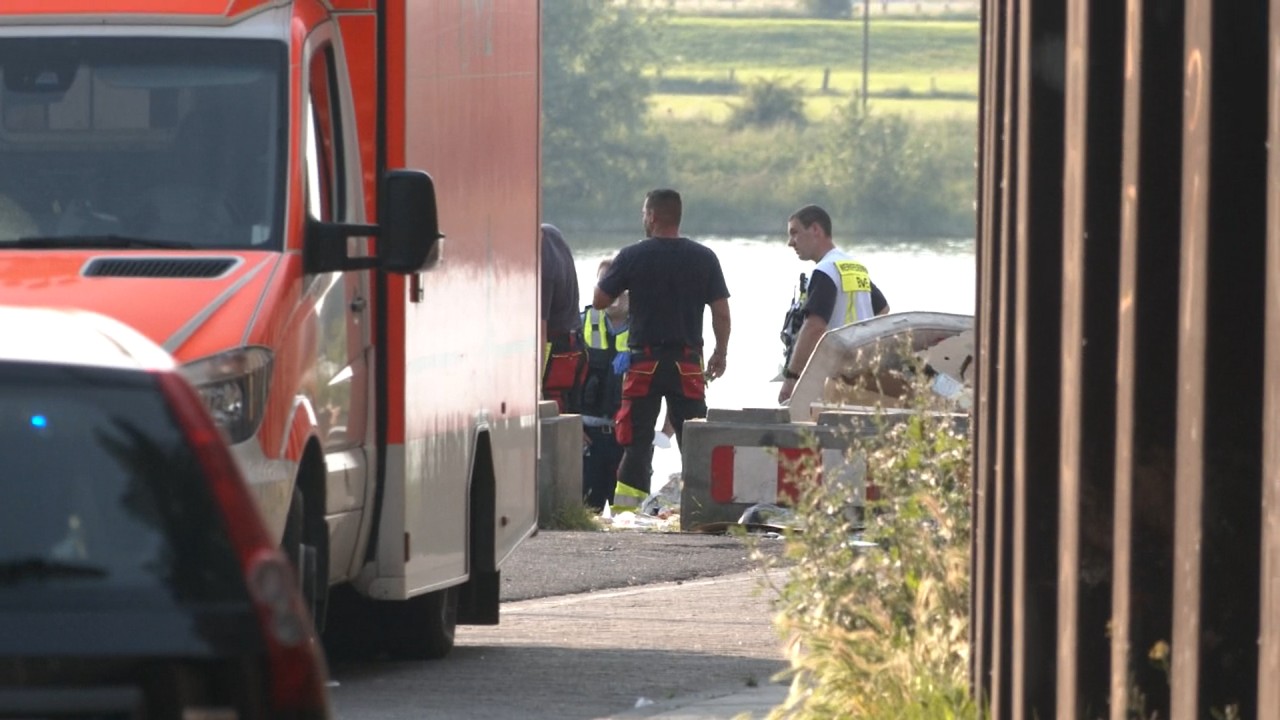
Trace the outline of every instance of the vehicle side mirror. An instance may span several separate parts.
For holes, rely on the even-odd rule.
[[[439,232],[434,184],[430,176],[421,170],[389,170],[382,179],[382,203],[378,244],[378,253],[382,266],[387,272],[407,274],[427,269],[439,261],[442,236]]]

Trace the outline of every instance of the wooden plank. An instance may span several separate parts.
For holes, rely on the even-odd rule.
[[[1085,296],[1087,271],[1086,234],[1089,191],[1087,161],[1089,137],[1089,114],[1090,8],[1088,0],[1078,0],[1067,5],[1065,83],[1065,129],[1063,168],[1062,281],[1060,417],[1059,427],[1058,560],[1056,667],[1056,716],[1064,718],[1077,718],[1078,677],[1077,668],[1080,583],[1081,426],[1083,419]]]
[[[996,355],[992,362],[996,377],[993,381],[996,406],[994,489],[994,509],[991,587],[992,601],[990,704],[993,718],[1001,717],[1012,703],[1010,678],[1013,666],[1013,606],[1009,589],[1012,585],[1013,535],[1011,487],[1015,439],[1012,389],[1014,340],[1016,310],[1013,306],[1013,288],[1015,280],[1015,196],[1017,166],[1014,159],[1018,148],[1017,77],[1021,56],[1017,53],[1019,0],[1003,0],[1002,52],[1005,64],[1002,80],[1002,155],[1000,160],[1001,204],[998,305],[1000,309]]]
[[[1001,40],[1004,24],[999,0],[984,0],[980,32],[983,37],[979,119],[980,206],[977,237],[977,290],[975,323],[977,371],[973,387],[975,397],[974,464],[971,516],[973,525],[971,550],[970,675],[971,694],[980,705],[990,696],[991,660],[991,631],[993,614],[994,516],[995,446],[998,429],[994,388],[996,376],[993,370],[1000,320],[1000,278],[999,268],[1003,192],[999,181],[1004,152],[1002,127],[1003,119],[1003,90],[1006,56]]]
[[[1144,0],[1127,0],[1124,77],[1123,132],[1121,167],[1122,176],[1120,258],[1120,282],[1118,312],[1116,455],[1114,489],[1114,507],[1110,681],[1110,720],[1128,720],[1130,644],[1132,618],[1131,599],[1133,529],[1133,480],[1135,408],[1135,389],[1138,363],[1137,358],[1138,249],[1139,241],[1138,213],[1140,179],[1143,75],[1142,71]]]
[[[1264,403],[1263,432],[1263,445],[1260,592],[1260,610],[1257,717],[1280,718],[1280,624],[1280,444],[1274,441],[1280,431],[1280,372],[1270,371],[1264,375],[1263,399]],[[1277,150],[1280,146],[1280,0],[1270,2],[1268,128],[1269,151],[1267,174],[1267,264],[1265,315],[1265,369],[1280,368],[1280,154]]]
[[[1185,12],[1184,71],[1181,265],[1178,308],[1179,328],[1175,500],[1174,581],[1171,686],[1171,712],[1173,720],[1191,720],[1198,716],[1201,613],[1203,470],[1204,466],[1205,366],[1208,315],[1209,201],[1211,133],[1213,0],[1187,0]]]

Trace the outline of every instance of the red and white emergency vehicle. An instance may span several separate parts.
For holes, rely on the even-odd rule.
[[[529,0],[7,0],[0,4],[0,304],[78,307],[112,316],[140,330],[175,356],[225,431],[269,527],[298,563],[322,624],[329,587],[358,597],[396,651],[436,657],[451,649],[455,622],[497,623],[499,570],[504,560],[536,527],[538,320],[539,7]]]

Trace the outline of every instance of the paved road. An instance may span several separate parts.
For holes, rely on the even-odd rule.
[[[772,628],[765,578],[743,540],[718,536],[637,532],[575,533],[544,531],[521,547],[504,571],[502,623],[497,627],[460,627],[454,654],[440,662],[335,662],[333,696],[339,718],[406,720],[410,718],[568,720],[603,718],[633,710],[641,697],[661,704],[672,697],[733,692],[765,682],[784,666],[781,644]],[[781,540],[764,541],[767,552],[780,551]]]
[[[752,548],[776,556],[782,549],[782,539],[754,536],[749,538],[691,533],[662,533],[634,530],[603,532],[561,532],[543,531],[519,547],[503,571],[502,595],[504,602],[669,581],[680,581],[748,571],[760,567],[751,557]]]

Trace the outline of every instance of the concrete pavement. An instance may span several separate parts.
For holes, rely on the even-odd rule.
[[[567,633],[581,639],[575,644],[598,648],[625,648],[627,653],[651,651],[665,653],[652,665],[636,667],[610,667],[600,683],[589,670],[579,677],[582,685],[599,688],[603,699],[608,698],[618,710],[596,716],[601,719],[724,720],[746,717],[761,720],[786,698],[787,686],[773,682],[772,676],[786,668],[781,642],[772,626],[772,592],[766,582],[782,582],[781,571],[767,577],[759,571],[710,578],[504,604],[501,626],[493,628],[464,628],[459,631],[459,644],[562,644]],[[691,662],[672,662],[672,656],[686,656]]]
[[[782,570],[766,576],[760,568],[707,577],[712,568],[751,567],[737,539],[720,537],[654,536],[644,533],[590,533],[570,535],[542,533],[517,554],[504,576],[504,602],[499,626],[460,626],[453,656],[438,662],[347,661],[334,664],[336,717],[364,720],[507,720],[623,720],[726,720],[743,715],[759,720],[786,697],[786,687],[770,682],[786,666],[783,645],[772,625],[774,587],[783,580]]]
[[[786,684],[768,682],[757,687],[723,694],[709,693],[678,698],[611,715],[608,720],[764,720],[772,709],[781,705],[786,699],[789,688]]]

